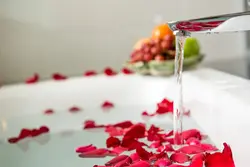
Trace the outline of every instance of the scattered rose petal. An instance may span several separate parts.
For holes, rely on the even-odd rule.
[[[203,143],[199,145],[201,146],[201,148],[206,151],[217,151],[218,149],[214,146],[210,144],[207,144]]]
[[[113,76],[117,74],[112,68],[108,67],[104,69],[104,74],[108,76]]]
[[[136,148],[136,152],[141,159],[144,160],[149,160],[152,155],[153,154],[147,151],[141,146]]]
[[[194,137],[189,138],[186,142],[186,144],[191,145],[199,145],[201,143],[200,140]]]
[[[128,149],[128,151],[130,151],[136,149],[138,147],[146,146],[146,144],[138,141],[135,139],[128,137],[124,137],[122,141],[121,146]]]
[[[37,83],[39,80],[39,76],[36,72],[34,75],[26,80],[26,83],[29,84]]]
[[[177,150],[179,152],[181,152],[187,154],[196,154],[204,152],[206,150],[203,150],[200,146],[194,145],[188,145],[190,146],[185,146]]]
[[[81,146],[76,149],[77,154],[78,153],[82,153],[92,151],[98,149],[96,147],[91,144],[86,146]]]
[[[196,161],[196,159],[200,159],[204,160],[205,157],[203,153],[197,153],[199,154],[195,154],[192,158],[192,161]]]
[[[104,103],[101,105],[103,109],[109,109],[114,107],[114,104],[109,101],[104,101],[106,102],[102,102]]]
[[[159,141],[158,141],[151,143],[149,147],[152,148],[157,148],[161,146],[163,144]]]
[[[182,132],[182,136],[184,140],[187,140],[192,137],[196,138],[200,140],[202,139],[202,135],[201,135],[200,131],[199,131],[196,129],[189,129],[191,130],[187,130]]]
[[[223,153],[217,152],[213,154],[207,154],[205,158],[205,166],[208,167],[235,167],[235,165],[233,159],[232,152],[230,146],[229,147],[226,143],[222,144],[224,145],[224,148],[222,152]]]
[[[112,159],[106,163],[104,164],[107,166],[113,166],[119,162],[120,162],[129,158],[130,158],[131,161],[131,158],[129,156],[125,155],[121,155],[119,156],[118,156]]]
[[[130,128],[125,134],[124,137],[135,138],[141,138],[145,137],[145,133],[146,129],[144,124],[140,123],[139,123],[137,124],[136,124],[131,127]]]
[[[149,114],[147,111],[143,111],[142,114],[142,116],[152,117],[156,115],[157,114],[153,113]]]
[[[20,139],[17,137],[13,137],[11,138],[10,139],[9,137],[8,142],[12,144],[17,143]]]
[[[84,76],[93,76],[97,75],[97,72],[93,70],[89,70],[88,72],[87,70],[84,74]]]
[[[184,163],[189,161],[189,158],[186,154],[182,153],[173,153],[170,157],[171,160],[178,163]]]
[[[129,128],[134,125],[133,124],[131,121],[124,121],[113,125],[113,127],[119,127],[124,129],[125,128]]]
[[[163,167],[171,165],[173,163],[167,158],[161,158],[163,159],[159,159],[153,164],[157,167]]]
[[[88,129],[99,128],[103,128],[106,126],[104,125],[97,125],[96,126],[95,121],[91,120],[86,120],[84,123],[84,129]]]
[[[81,108],[80,108],[76,106],[71,106],[73,107],[69,108],[69,110],[71,113],[75,113],[81,111]]]
[[[118,138],[114,137],[110,137],[106,140],[106,144],[107,148],[114,147],[116,147],[120,146],[121,142]]]
[[[171,112],[172,114],[173,110],[173,102],[169,100],[165,99],[164,99],[159,103],[157,104],[158,108],[157,107],[156,113],[161,114],[165,114],[169,112]]]
[[[140,159],[139,155],[135,152],[136,153],[132,153],[130,156],[130,157],[132,160],[132,162],[135,162],[140,160]]]
[[[79,157],[86,158],[90,158],[101,157],[112,156],[116,156],[117,154],[110,152],[108,149],[100,148],[98,149],[97,149],[90,151],[79,154]]]
[[[134,72],[127,68],[124,68],[120,71],[123,73],[129,75],[129,74],[133,74]]]
[[[53,79],[56,80],[63,80],[67,79],[67,77],[59,73],[54,73],[52,76]]]
[[[124,152],[125,151],[129,150],[128,149],[120,146],[113,148],[112,152],[119,154],[118,155]]]
[[[124,134],[124,130],[122,129],[111,126],[109,126],[105,128],[105,132],[109,133],[109,135],[114,137],[115,136],[122,136]]]
[[[44,114],[49,115],[54,114],[54,110],[50,109],[48,109],[44,111]]]
[[[150,167],[150,164],[146,161],[138,161],[133,164],[128,167]]]
[[[195,158],[193,157],[191,162],[189,166],[190,167],[203,167],[203,157],[202,156],[198,156]]]

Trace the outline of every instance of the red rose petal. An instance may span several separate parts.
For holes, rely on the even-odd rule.
[[[185,155],[187,154],[181,153],[173,153],[170,157],[171,160],[178,163],[184,163],[189,161],[189,156]]]
[[[130,151],[136,149],[138,147],[146,146],[146,144],[138,141],[135,139],[128,137],[124,137],[122,141],[121,146],[128,149],[128,151]]]
[[[96,147],[91,144],[86,146],[81,146],[77,148],[76,149],[77,154],[78,153],[82,153],[92,151],[98,149]]]
[[[54,73],[52,76],[53,79],[56,80],[63,80],[67,79],[67,77],[59,73]]]
[[[37,129],[32,129],[30,134],[32,138],[33,137],[36,137],[40,135],[41,133],[41,131]]]
[[[206,151],[218,151],[218,149],[214,146],[210,144],[206,144],[202,143],[201,145],[200,143],[201,148]]]
[[[200,159],[204,160],[205,156],[203,153],[199,153],[197,154],[192,157],[192,161],[195,161]]]
[[[202,157],[196,157],[194,160],[193,158],[190,164],[189,167],[203,167],[203,161]]]
[[[71,113],[75,113],[82,110],[80,109],[82,108],[80,108],[76,106],[71,106],[73,107],[69,108],[69,110]]]
[[[84,129],[88,129],[99,128],[103,128],[106,126],[104,125],[97,125],[96,126],[95,121],[91,120],[86,120],[84,123]]]
[[[118,156],[112,159],[106,163],[104,164],[107,166],[112,166],[116,164],[117,164],[117,163],[129,158],[129,156],[125,155],[121,155],[119,156]]]
[[[136,152],[141,159],[144,160],[149,160],[152,155],[152,153],[150,153],[147,151],[141,146],[136,148]]]
[[[114,127],[119,127],[124,129],[125,128],[129,128],[134,125],[133,124],[131,121],[125,121],[112,125]]]
[[[213,154],[207,154],[205,158],[205,166],[208,167],[235,167],[235,165],[233,159],[231,148],[225,143],[224,144],[224,148],[222,153],[218,152]]]
[[[172,152],[175,151],[172,146],[171,144],[167,144],[166,146],[165,144],[165,149],[164,150],[168,152]]]
[[[144,124],[140,123],[134,125],[125,133],[124,137],[137,138],[141,138],[145,137],[145,133],[146,129]]]
[[[172,136],[173,136],[173,130],[169,131],[168,133],[164,134],[165,139],[166,138]]]
[[[100,148],[98,149],[86,152],[79,154],[79,157],[85,158],[89,157],[88,158],[100,157],[113,156],[118,155],[116,154],[112,153],[108,150],[103,148]]]
[[[148,147],[153,148],[158,148],[163,144],[159,141],[158,141],[151,143],[152,144]]]
[[[124,130],[122,129],[111,126],[109,126],[105,128],[105,132],[109,133],[109,135],[114,137],[115,136],[122,136],[124,134]]]
[[[181,148],[178,150],[176,151],[181,152],[187,154],[196,154],[204,152],[206,150],[203,150],[200,146],[194,145],[188,145],[190,146],[185,146]]]
[[[89,70],[91,71],[86,71],[84,74],[84,76],[93,76],[97,75],[97,72],[93,70]]]
[[[139,161],[137,162],[136,162],[133,164],[128,167],[150,167],[150,163],[149,163],[146,161]]]
[[[120,71],[123,73],[129,75],[129,74],[133,74],[134,72],[127,68],[124,68]]]
[[[112,68],[108,67],[104,69],[104,74],[108,76],[113,76],[117,74]]]
[[[189,166],[185,166],[176,164],[173,164],[167,167],[187,167]]]
[[[102,106],[101,104],[102,108],[107,109],[113,108],[114,106],[114,104],[108,101],[104,101],[106,102],[103,102]]]
[[[158,108],[157,107],[156,113],[161,114],[165,114],[171,112],[172,114],[173,110],[173,102],[169,100],[165,99],[164,99],[159,103],[157,104]]]
[[[157,114],[153,113],[149,114],[147,111],[143,111],[142,114],[142,116],[152,117],[156,115]]]
[[[10,138],[9,137],[8,142],[12,144],[17,143],[20,139],[16,137],[12,137],[14,138]]]
[[[26,83],[29,84],[37,83],[39,80],[39,76],[36,72],[34,75],[26,80]]]
[[[41,126],[39,129],[39,130],[41,134],[44,133],[48,133],[49,132],[49,128],[46,126]]]
[[[31,130],[29,129],[23,128],[20,133],[18,137],[19,139],[23,139],[30,136],[31,134]]]
[[[201,143],[199,139],[192,137],[190,138],[186,141],[186,144],[191,145],[199,145]]]
[[[182,136],[184,140],[187,140],[192,137],[196,138],[200,140],[202,139],[202,135],[201,135],[200,131],[199,131],[196,129],[189,129],[191,130],[187,130],[182,132]]]
[[[135,152],[136,153],[132,153],[130,156],[130,157],[132,160],[132,162],[135,162],[140,160],[140,159],[139,155]]]
[[[54,111],[52,109],[48,109],[44,111],[44,114],[49,115],[54,114]]]
[[[114,137],[110,137],[106,140],[106,144],[107,148],[114,147],[116,147],[120,146],[121,142],[118,138]]]
[[[113,148],[112,152],[113,152],[119,155],[119,154],[123,153],[123,152],[128,150],[129,149],[119,146],[114,148]]]
[[[171,165],[173,163],[167,158],[161,158],[163,159],[159,159],[153,164],[157,167],[163,167]]]

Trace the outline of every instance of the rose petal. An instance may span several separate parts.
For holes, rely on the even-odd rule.
[[[79,154],[79,157],[86,158],[102,157],[110,156],[114,156],[117,154],[112,153],[108,150],[103,148],[100,148],[98,149],[86,152]]]
[[[110,137],[106,140],[106,144],[107,148],[114,147],[116,147],[120,146],[121,142],[118,138],[114,137]]]
[[[127,68],[124,68],[120,71],[123,73],[129,75],[129,74],[133,74],[134,72]]]
[[[107,109],[113,108],[114,106],[114,104],[108,101],[104,101],[106,102],[103,102],[102,106],[101,104],[102,108]]]
[[[181,153],[173,153],[170,157],[171,160],[178,163],[184,163],[189,161],[189,156],[185,155],[187,154]]]
[[[157,167],[163,167],[171,165],[173,163],[167,158],[161,158],[163,159],[159,159],[153,164]]]
[[[114,137],[115,136],[122,136],[124,134],[124,130],[122,129],[111,126],[109,126],[105,128],[105,132],[109,133],[109,135]]]
[[[198,157],[200,158],[196,157],[194,160],[193,158],[189,166],[190,167],[203,167],[203,161],[202,157]]]
[[[186,144],[191,145],[199,145],[201,143],[200,140],[194,137],[189,138],[186,142]]]
[[[41,126],[39,129],[39,130],[41,134],[44,133],[48,133],[49,132],[49,128],[46,126]]]
[[[157,114],[165,114],[171,112],[172,114],[173,110],[173,102],[167,99],[163,99],[160,103],[157,104],[158,107],[156,111]]]
[[[34,75],[26,80],[26,83],[29,84],[37,83],[39,80],[39,76],[36,72]]]
[[[119,156],[118,156],[112,159],[106,163],[104,164],[107,166],[112,166],[118,163],[119,162],[120,162],[130,157],[126,155],[121,155]]]
[[[197,154],[192,157],[192,161],[195,161],[200,159],[204,160],[205,159],[205,155],[203,153],[199,153]]]
[[[59,73],[54,73],[52,76],[53,79],[56,80],[63,80],[67,79],[67,77]]]
[[[133,164],[128,167],[150,167],[150,163],[149,163],[146,161],[139,161],[137,162],[136,162]]]
[[[104,69],[104,74],[108,76],[113,76],[117,74],[112,68],[108,67]]]
[[[137,138],[141,138],[145,137],[145,133],[146,129],[144,124],[139,123],[134,125],[125,133],[124,137]]]
[[[31,130],[29,129],[23,128],[20,133],[18,137],[19,139],[23,139],[27,137],[30,137],[31,135]]]
[[[11,137],[13,138],[9,138],[8,141],[11,145],[12,144],[19,142],[20,139],[17,137]]]
[[[157,142],[150,143],[152,144],[148,147],[153,148],[157,148],[161,146],[163,144],[159,141],[155,141]]]
[[[89,70],[88,72],[87,70],[84,74],[84,76],[93,76],[97,75],[97,72],[93,70]]]
[[[125,128],[129,128],[134,125],[133,124],[131,121],[125,121],[112,125],[114,127],[119,127],[124,129]]]
[[[82,108],[75,106],[71,106],[73,107],[69,108],[69,110],[71,113],[75,113],[82,110],[80,109]]]
[[[44,114],[49,115],[54,114],[54,110],[50,109],[48,109],[44,111]]]
[[[76,149],[77,154],[78,153],[82,153],[92,151],[98,149],[96,147],[91,144],[90,145],[82,146],[81,146],[77,148]]]
[[[150,153],[147,151],[141,146],[140,146],[136,148],[136,152],[140,158],[140,159],[145,160],[149,160],[152,155],[152,153]]]
[[[84,123],[84,129],[88,129],[99,128],[103,128],[106,126],[104,125],[97,125],[96,126],[95,121],[91,120],[86,120]]]
[[[142,116],[152,117],[156,115],[157,114],[153,113],[149,114],[147,111],[143,111],[142,114]]]
[[[187,140],[192,137],[195,138],[199,139],[200,141],[202,138],[202,136],[199,130],[195,129],[189,129],[191,130],[187,130],[182,132],[182,136],[184,140]]]
[[[114,148],[113,148],[112,152],[113,152],[119,155],[119,154],[123,153],[123,152],[128,150],[129,149],[119,146]]]
[[[206,151],[217,151],[218,149],[214,146],[210,144],[206,144],[202,143],[201,145],[200,143],[201,148]]]
[[[146,146],[146,144],[138,141],[135,139],[128,137],[124,137],[122,141],[121,146],[128,149],[128,151],[130,151],[136,149],[137,147]]]
[[[204,152],[206,150],[203,150],[200,146],[194,145],[188,145],[190,146],[185,146],[177,150],[177,152],[181,152],[187,154],[196,154]]]
[[[136,153],[132,153],[130,156],[130,157],[132,160],[132,162],[135,162],[140,160],[140,159],[139,155],[135,152]]]

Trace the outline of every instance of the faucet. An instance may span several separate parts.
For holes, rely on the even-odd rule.
[[[188,35],[192,33],[203,33],[210,34],[215,33],[233,32],[246,31],[250,30],[250,11],[245,12],[236,13],[221,15],[209,17],[194,19],[191,20],[177,21],[167,23],[172,31],[175,32],[183,32],[183,33]]]

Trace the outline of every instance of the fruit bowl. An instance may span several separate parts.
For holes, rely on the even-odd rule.
[[[174,60],[170,60],[162,61],[153,60],[147,63],[145,62],[135,62],[137,63],[126,62],[124,66],[129,69],[132,70],[137,73],[143,75],[163,76],[169,76],[173,74],[174,74],[174,67],[175,63]],[[204,55],[200,54],[200,55],[189,57],[184,59],[183,66],[183,70],[188,70],[196,68],[202,61],[204,59]]]
[[[135,44],[129,60],[125,63],[125,67],[130,69],[139,74],[145,75],[149,75],[168,76],[174,73],[176,45],[175,42],[175,36],[168,26],[164,24],[158,26],[154,29],[151,37],[142,39]],[[200,53],[200,46],[198,40],[190,37],[186,39],[184,47],[184,55],[183,70],[191,69],[197,66],[203,59],[204,55]]]

